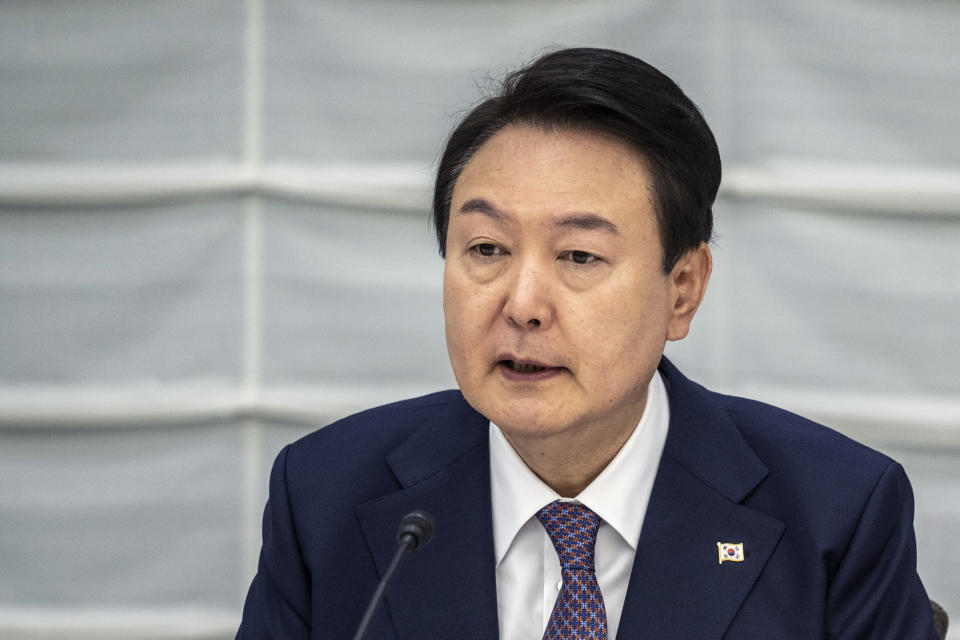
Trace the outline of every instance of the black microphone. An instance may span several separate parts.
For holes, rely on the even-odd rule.
[[[427,544],[433,536],[434,522],[432,515],[422,510],[416,510],[407,514],[401,519],[397,533],[398,548],[387,570],[381,579],[374,593],[355,634],[352,640],[362,640],[377,608],[384,595],[388,584],[392,578],[404,556],[410,551],[417,549]]]
[[[934,625],[939,637],[945,640],[949,624],[949,619],[946,611],[935,601],[930,600],[933,611]]]

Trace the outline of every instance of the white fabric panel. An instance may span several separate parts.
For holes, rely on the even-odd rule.
[[[765,169],[801,166],[867,176],[879,166],[906,181],[924,171],[960,172],[956,104],[960,104],[960,3],[926,0],[78,0],[72,2],[0,2],[0,193],[3,177],[34,169],[54,182],[61,203],[70,182],[56,183],[59,168],[77,169],[70,176],[105,175],[118,167],[132,169],[113,199],[98,205],[95,189],[84,193],[84,205],[39,209],[8,197],[0,208],[0,636],[13,638],[231,637],[259,544],[259,519],[274,454],[286,443],[354,407],[449,386],[454,383],[443,344],[441,264],[409,174],[428,174],[444,136],[491,78],[554,47],[583,45],[619,48],[651,62],[670,74],[703,109],[719,140],[726,168],[763,176]],[[761,198],[738,191],[718,203],[714,278],[690,337],[667,350],[689,375],[722,390],[806,394],[811,416],[836,414],[825,400],[847,396],[918,408],[917,421],[888,419],[871,441],[874,406],[855,416],[868,442],[903,461],[916,489],[920,569],[931,596],[960,612],[960,567],[954,550],[960,526],[960,292],[953,256],[960,240],[960,201],[953,214],[789,204],[777,198],[776,185]],[[317,175],[345,177],[342,185],[325,185],[318,205],[282,198]],[[208,163],[212,169],[175,198],[160,197],[169,180]],[[251,199],[225,196],[260,184],[262,174],[296,178]],[[171,412],[229,418],[158,420],[166,402]],[[913,435],[938,424],[942,449]],[[242,167],[254,180],[224,179],[223,167]],[[147,204],[122,205],[128,187]],[[367,194],[358,185],[389,183],[391,188]],[[69,415],[71,425],[49,424],[45,416]],[[120,401],[121,411],[96,410],[98,403]],[[83,419],[92,407],[109,425]],[[58,406],[45,414],[39,404],[46,398]]]
[[[951,258],[960,244],[960,218],[922,218],[890,215],[875,217],[825,211],[806,211],[767,205],[725,202],[719,209],[714,274],[705,304],[697,318],[688,344],[671,345],[671,352],[691,368],[701,368],[716,384],[737,387],[758,385],[786,388],[956,397],[960,392],[960,376],[956,375],[960,352],[956,321],[960,311],[960,281]]]
[[[782,157],[897,165],[960,165],[955,109],[948,106],[960,103],[960,41],[955,37],[960,26],[960,8],[956,3],[935,1],[916,2],[807,0],[803,2],[749,0],[725,3],[723,19],[725,31],[725,109],[720,129],[723,158],[740,163],[763,163]]]
[[[424,217],[358,211],[344,208],[307,206],[272,200],[266,208],[264,235],[264,385],[271,386],[314,384],[329,389],[374,389],[383,397],[397,399],[403,391],[426,392],[455,385],[443,341],[442,288],[442,263]]]
[[[418,8],[391,1],[305,3],[288,0],[267,3],[266,141],[267,157],[359,161],[432,159],[437,141],[452,125],[460,108],[477,100],[477,88],[547,48],[563,46],[607,46],[622,49],[652,62],[676,79],[708,115],[728,162],[761,162],[784,157],[906,165],[960,163],[960,151],[946,133],[957,128],[951,105],[960,101],[960,83],[948,81],[957,74],[960,44],[954,36],[960,11],[953,3],[923,2],[910,6],[889,2],[771,1],[715,2],[595,2],[431,3]]]
[[[607,46],[638,54],[683,79],[708,79],[710,24],[703,20],[700,4],[661,1],[603,1],[590,3],[566,1],[400,3],[392,0],[337,0],[320,3],[280,0],[266,3],[265,152],[269,159],[304,159],[341,162],[422,161],[427,166],[437,153],[439,143],[463,110],[478,100],[478,89],[492,85],[489,80],[534,58],[545,49],[566,46]],[[704,95],[698,86],[692,86],[692,96]],[[683,33],[684,46],[677,46],[677,34]]]
[[[167,0],[163,2],[120,2],[89,0],[82,2],[38,2],[10,0],[0,7],[0,106],[0,160],[34,162],[151,160],[190,157],[218,158],[239,156],[240,148],[243,14],[231,0]]]
[[[98,607],[199,606],[235,609],[238,605],[242,567],[240,486],[242,469],[235,462],[242,457],[238,431],[227,424],[200,424],[119,430],[91,428],[60,430],[54,428],[4,429],[0,457],[0,509],[3,525],[0,529],[0,604],[5,610],[18,606]]]
[[[0,354],[0,385],[182,384],[231,385],[240,379],[242,219],[238,200],[106,210],[0,210]]]

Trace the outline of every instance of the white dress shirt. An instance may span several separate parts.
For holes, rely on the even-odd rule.
[[[538,509],[561,498],[528,468],[497,427],[490,423],[490,444],[492,509],[500,638],[504,640],[541,640],[562,582],[559,559],[547,533],[535,516]],[[640,533],[669,425],[669,407],[667,393],[659,373],[655,372],[649,386],[646,406],[637,427],[608,466],[573,500],[587,506],[600,517],[595,553],[595,567],[607,614],[608,638],[616,637]]]

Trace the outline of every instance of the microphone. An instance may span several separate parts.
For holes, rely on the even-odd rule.
[[[949,624],[949,619],[946,611],[935,601],[931,600],[931,605],[933,610],[934,626],[940,638],[945,640]]]
[[[352,640],[362,640],[377,608],[385,593],[387,586],[406,554],[425,545],[433,538],[434,522],[432,515],[422,510],[416,510],[407,514],[401,519],[397,532],[398,548],[387,570],[379,582],[354,636]]]

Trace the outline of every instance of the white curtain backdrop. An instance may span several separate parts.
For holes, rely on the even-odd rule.
[[[960,4],[941,0],[514,1],[414,0],[74,0],[66,2],[3,1],[0,13],[0,638],[232,638],[255,565],[269,462],[282,445],[350,410],[454,385],[443,345],[440,260],[427,221],[431,171],[445,135],[491,80],[551,47],[585,45],[623,49],[664,69],[700,105],[719,139],[725,174],[717,214],[714,279],[690,337],[667,351],[688,375],[719,390],[749,395],[807,414],[889,453],[903,463],[915,484],[920,571],[930,594],[960,619],[960,285],[956,257],[960,239]]]

